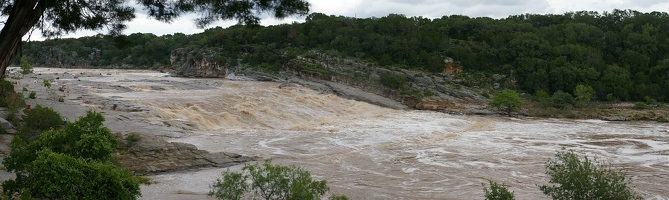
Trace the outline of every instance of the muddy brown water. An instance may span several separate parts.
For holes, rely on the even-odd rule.
[[[125,90],[111,90],[89,86],[91,94],[133,104],[150,110],[136,114],[152,124],[178,127],[180,132],[168,140],[194,144],[199,148],[214,152],[223,151],[274,159],[275,163],[297,165],[310,171],[315,178],[327,180],[333,194],[345,194],[352,199],[482,199],[485,179],[494,180],[507,186],[514,191],[517,199],[547,199],[536,186],[548,182],[543,166],[561,148],[571,149],[582,155],[611,163],[614,167],[626,170],[634,183],[635,190],[647,199],[669,199],[669,128],[666,124],[631,122],[626,123],[591,120],[544,119],[471,116],[459,116],[427,111],[398,111],[323,94],[301,87],[278,88],[279,83],[209,79],[168,78],[159,73],[120,73],[109,77],[84,79],[106,85],[115,85]],[[143,199],[212,199],[206,196],[210,184],[226,169],[210,168],[170,173],[151,176],[158,183],[142,187]],[[228,169],[238,171],[242,166],[235,166]]]

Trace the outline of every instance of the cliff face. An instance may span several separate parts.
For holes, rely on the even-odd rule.
[[[230,71],[231,66],[226,65],[218,62],[213,50],[206,50],[203,52],[199,52],[193,53],[184,48],[179,48],[171,52],[170,57],[171,68],[175,70],[175,76],[190,77],[197,77],[214,78],[225,77]]]

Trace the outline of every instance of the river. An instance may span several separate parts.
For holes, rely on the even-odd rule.
[[[393,110],[317,92],[300,86],[279,87],[280,83],[213,79],[174,78],[158,72],[116,72],[100,77],[80,77],[82,84],[96,82],[98,86],[86,86],[92,94],[136,105],[149,110],[138,115],[153,124],[169,124],[183,129],[167,140],[195,144],[198,148],[214,152],[224,151],[265,158],[272,158],[274,163],[299,166],[310,171],[315,178],[327,180],[333,194],[345,194],[351,199],[482,199],[484,179],[491,179],[507,186],[514,191],[517,199],[547,199],[536,186],[548,182],[544,166],[559,149],[569,149],[592,158],[611,163],[614,167],[626,170],[637,192],[647,199],[669,199],[669,125],[651,122],[611,122],[596,120],[547,119],[543,118],[511,118],[500,116],[466,116],[427,111]],[[149,176],[158,183],[142,187],[142,199],[212,199],[206,196],[210,184],[225,170],[240,171],[241,165],[226,169],[211,168],[169,173]],[[123,92],[101,89],[104,84],[124,88]]]

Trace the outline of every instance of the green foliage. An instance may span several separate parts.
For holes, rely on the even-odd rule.
[[[574,91],[574,93],[576,101],[576,105],[580,107],[584,107],[588,104],[590,103],[592,97],[596,94],[593,88],[590,86],[583,85],[579,84],[580,85],[577,85]]]
[[[492,180],[488,180],[489,184],[489,188],[485,187],[485,184],[481,183],[484,187],[485,199],[488,200],[513,200],[515,199],[513,191],[509,191],[504,185],[500,185]]]
[[[507,89],[502,92],[498,93],[497,95],[493,96],[493,100],[488,104],[494,108],[498,109],[507,113],[510,118],[512,112],[519,110],[523,105],[524,103],[520,98],[518,93],[513,90],[512,90]]]
[[[380,80],[381,84],[387,87],[394,89],[399,89],[406,86],[408,81],[408,79],[404,77],[387,74],[381,74],[380,76]]]
[[[553,94],[551,98],[551,102],[550,106],[553,107],[565,109],[569,109],[573,107],[575,103],[575,101],[572,95],[568,93],[562,91],[558,91]]]
[[[27,59],[25,55],[23,55],[20,59],[20,69],[22,70],[22,74],[29,74],[33,72],[33,68],[32,67],[27,61]]]
[[[6,80],[2,79],[1,81],[0,79],[0,95],[2,95],[2,97],[7,97],[12,93],[14,93],[14,87],[12,83]],[[6,98],[1,98],[0,106],[7,106],[8,104],[8,99]]]
[[[34,108],[25,110],[22,119],[24,123],[19,129],[19,134],[23,140],[28,141],[32,141],[36,139],[39,133],[51,129],[57,129],[61,127],[62,122],[62,118],[59,113],[55,111],[49,107],[43,107],[40,105],[36,105]]]
[[[634,107],[634,109],[637,109],[642,110],[647,108],[649,106],[646,103],[642,102],[635,102]]]
[[[218,179],[212,186],[208,196],[213,196],[219,199],[229,199],[234,200],[241,199],[245,197],[259,197],[262,199],[280,199],[291,200],[314,199],[320,199],[329,190],[325,180],[318,181],[312,180],[311,176],[309,172],[298,167],[292,166],[271,165],[271,160],[266,160],[264,164],[244,165],[242,174],[228,171],[222,173],[223,179]],[[340,195],[337,199],[343,199]]]
[[[22,89],[22,91],[28,91],[28,88],[24,86]]]
[[[125,139],[128,146],[132,146],[136,143],[140,141],[142,139],[140,135],[136,133],[129,133],[126,137]]]
[[[29,98],[32,99],[36,99],[36,92],[35,91],[31,91],[29,94]]]
[[[641,199],[641,197],[634,193],[630,187],[631,181],[625,175],[623,171],[612,169],[610,165],[591,160],[586,157],[582,160],[572,150],[564,151],[565,150],[556,152],[555,159],[550,159],[546,165],[546,174],[550,177],[549,181],[551,185],[540,185],[539,187],[542,192],[554,199],[577,200],[604,199],[619,199],[623,200],[632,199]]]
[[[11,151],[7,157],[2,162],[8,171],[16,174],[16,179],[8,180],[3,183],[3,192],[7,195],[19,194],[41,199],[136,199],[140,194],[138,179],[132,176],[129,171],[116,165],[111,161],[112,155],[117,143],[116,139],[110,131],[102,125],[104,118],[101,114],[89,111],[86,116],[82,116],[75,122],[66,125],[64,129],[51,129],[41,133],[35,141],[27,142],[19,137],[14,137],[10,145]]]
[[[56,129],[60,127],[62,122],[62,118],[60,114],[51,108],[49,107],[43,107],[39,104],[31,109],[27,109],[23,112],[26,114],[22,118],[26,126],[30,127],[31,129],[39,131],[43,131],[51,129]]]
[[[48,88],[49,90],[51,86],[51,82],[50,81],[45,79],[44,81],[43,79],[43,83],[44,87]]]

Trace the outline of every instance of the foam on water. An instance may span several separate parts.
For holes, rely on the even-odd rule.
[[[535,185],[547,183],[544,164],[558,150],[564,148],[608,162],[614,166],[626,169],[633,178],[636,190],[648,199],[668,199],[669,193],[665,188],[669,183],[669,128],[665,124],[649,123],[623,123],[594,120],[532,119],[511,119],[500,117],[481,117],[459,116],[423,111],[396,111],[320,93],[301,87],[279,88],[277,83],[165,77],[161,74],[132,73],[127,75],[111,72],[112,76],[86,78],[85,81],[100,81],[119,87],[90,88],[92,93],[141,106],[151,111],[143,116],[154,123],[188,121],[196,126],[183,137],[170,140],[194,144],[201,149],[214,152],[223,151],[274,159],[276,163],[298,165],[312,172],[315,177],[326,179],[333,192],[346,195],[354,199],[467,199],[484,197],[481,184],[486,182],[483,177],[508,185],[518,199],[547,199]],[[142,187],[143,199],[168,199],[174,197],[196,199],[205,199],[209,184],[217,178],[221,169],[207,169],[198,171],[151,176],[159,183]]]

